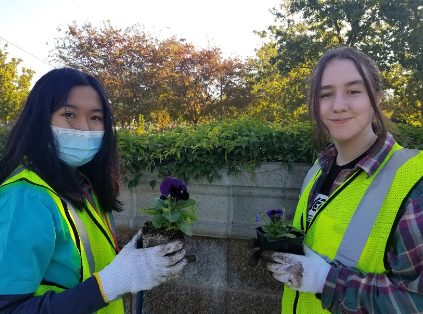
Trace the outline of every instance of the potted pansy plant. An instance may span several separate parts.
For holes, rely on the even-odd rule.
[[[253,266],[257,265],[259,259],[262,252],[266,250],[271,250],[281,252],[304,255],[303,246],[304,233],[300,230],[292,226],[292,222],[285,220],[285,209],[274,209],[263,213],[259,213],[253,220],[261,225],[255,228],[257,236],[257,238],[253,239],[251,246],[258,248],[251,256],[249,264]]]
[[[141,212],[152,216],[151,221],[146,221],[142,229],[142,242],[137,246],[145,248],[163,244],[175,239],[183,239],[185,235],[192,235],[191,224],[198,219],[195,214],[197,207],[196,201],[189,196],[185,182],[176,178],[166,177],[160,185],[160,190],[161,196],[152,200],[154,207],[142,209]],[[193,262],[194,256],[187,256],[188,260]]]

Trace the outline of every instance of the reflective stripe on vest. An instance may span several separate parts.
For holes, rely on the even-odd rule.
[[[67,206],[69,209],[71,213],[78,230],[79,235],[83,246],[84,246],[85,252],[87,259],[90,271],[90,275],[92,276],[95,272],[95,264],[93,255],[88,235],[85,227],[77,212],[72,205],[68,202],[66,202]]]
[[[350,267],[357,267],[358,262],[363,251],[369,236],[388,193],[392,185],[395,176],[398,169],[410,159],[416,156],[420,152],[417,150],[405,149],[401,149],[394,152],[390,158],[374,179],[366,191],[364,196],[360,202],[345,232],[341,243],[336,254],[335,259],[345,266]]]
[[[112,230],[113,233],[116,234],[116,229],[115,225],[114,216],[112,215],[110,215],[108,216],[109,220]]]
[[[318,172],[320,170],[320,166],[318,162],[316,161],[307,173],[300,190],[300,197],[309,183],[314,177]]]

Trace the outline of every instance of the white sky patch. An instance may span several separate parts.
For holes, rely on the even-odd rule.
[[[278,5],[281,0],[218,0],[210,1],[186,0],[118,0],[0,0],[0,41],[2,49],[6,39],[9,43],[7,49],[9,56],[23,59],[22,66],[36,70],[33,83],[53,67],[47,64],[49,52],[54,48],[54,38],[58,37],[57,27],[65,28],[75,20],[80,25],[86,22],[91,22],[94,26],[99,27],[102,21],[109,20],[114,27],[124,28],[138,23],[154,36],[163,39],[168,38],[175,35],[180,38],[184,38],[198,48],[207,48],[211,46],[220,47],[224,57],[234,57],[238,56],[243,59],[254,56],[255,50],[261,47],[262,41],[258,36],[254,34],[254,30],[261,31],[274,24],[274,16],[270,13],[270,9]]]

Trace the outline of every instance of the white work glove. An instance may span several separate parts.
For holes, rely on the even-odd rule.
[[[148,290],[170,279],[177,278],[186,264],[184,244],[179,240],[173,241],[165,244],[143,249],[137,249],[136,244],[138,239],[141,235],[140,231],[120,252],[111,263],[98,273],[99,278],[101,282],[101,288],[108,301],[113,301],[119,299],[124,294],[129,292],[134,293],[144,290]]]
[[[305,256],[293,254],[270,251],[264,251],[262,254],[266,268],[273,273],[274,278],[291,288],[303,292],[307,292],[315,294],[322,292],[326,279],[331,267],[326,261],[306,245],[304,245]]]

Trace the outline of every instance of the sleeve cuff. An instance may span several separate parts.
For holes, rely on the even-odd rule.
[[[105,303],[109,303],[109,299],[108,301],[104,293],[100,278],[98,274],[99,273],[94,273],[94,277],[95,277],[101,294]]]

